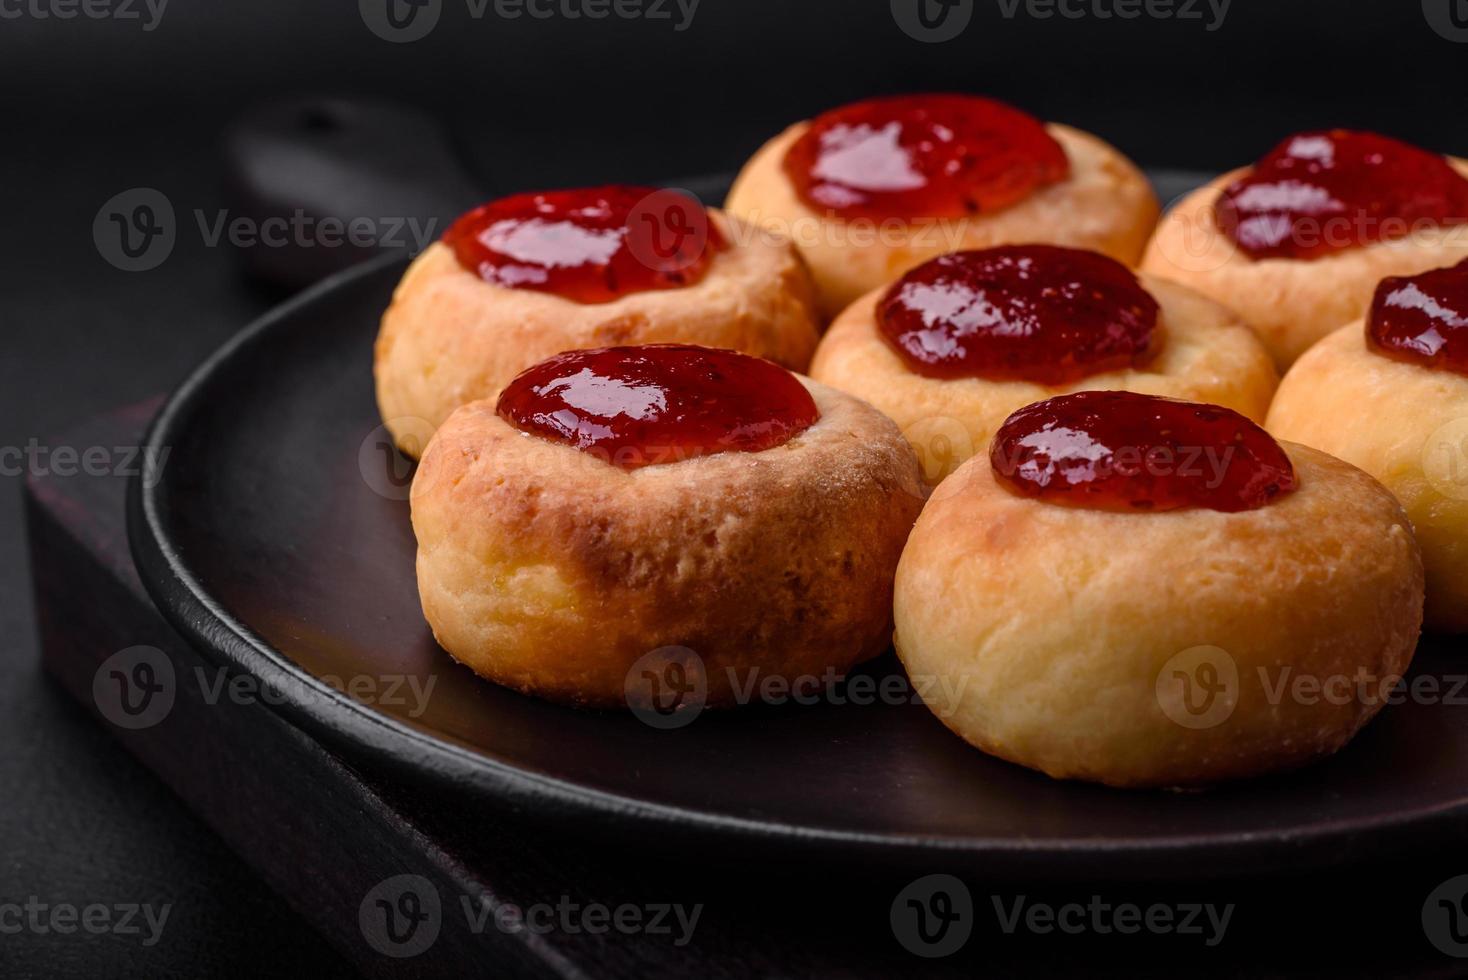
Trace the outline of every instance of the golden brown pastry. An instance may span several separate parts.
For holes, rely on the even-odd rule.
[[[813,677],[843,670],[884,650],[890,642],[892,580],[898,556],[923,500],[915,458],[891,421],[857,399],[747,356],[679,344],[564,353],[525,372],[494,402],[476,401],[458,409],[433,437],[414,480],[411,500],[420,593],[426,617],[443,648],[487,679],[555,701],[602,706],[626,704],[629,671],[649,654],[672,646],[693,651],[710,706],[734,704],[754,679]]]
[[[1459,633],[1468,631],[1468,263],[1457,267],[1382,282],[1367,318],[1335,331],[1306,352],[1289,371],[1268,416],[1268,427],[1276,436],[1303,443],[1343,459],[1376,477],[1401,501],[1421,543],[1426,571],[1426,621],[1429,630]]]
[[[1157,219],[1158,204],[1147,180],[1131,162],[1098,138],[1060,124],[1046,126],[1022,112],[992,100],[962,95],[916,95],[857,102],[791,127],[761,148],[739,174],[726,203],[731,213],[793,239],[810,267],[825,317],[833,317],[853,301],[925,261],[945,253],[1011,243],[1044,242],[1096,250],[1129,264],[1136,263]]]
[[[1226,173],[1183,199],[1166,214],[1147,248],[1141,270],[1182,283],[1235,309],[1260,334],[1282,371],[1324,335],[1363,315],[1377,282],[1386,276],[1412,274],[1468,258],[1468,173],[1468,161],[1440,157],[1384,137],[1340,130],[1291,136],[1255,166]]]
[[[444,237],[416,259],[397,288],[377,338],[374,367],[379,410],[402,451],[416,458],[424,440],[461,403],[493,397],[520,371],[560,351],[618,344],[686,342],[743,351],[804,371],[818,338],[809,276],[791,245],[669,191],[614,186],[523,195],[494,201],[462,216]]]
[[[996,428],[1015,410],[1058,393],[1087,389],[1128,390],[1220,404],[1262,422],[1278,379],[1271,359],[1253,333],[1229,310],[1183,287],[1151,276],[1136,277],[1121,264],[1098,254],[1049,246],[1012,246],[940,257],[911,271],[897,283],[864,296],[837,318],[818,346],[810,376],[866,400],[893,419],[916,449],[928,482],[935,484],[975,453],[985,452]]]
[[[1291,767],[1340,749],[1383,705],[1412,656],[1421,623],[1423,587],[1420,553],[1399,503],[1362,471],[1313,449],[1275,442],[1255,425],[1227,410],[1120,392],[1082,392],[1027,406],[1005,423],[989,456],[975,456],[936,490],[910,537],[896,576],[896,650],[937,716],[955,733],[987,752],[1055,776],[1133,787],[1201,785]]]

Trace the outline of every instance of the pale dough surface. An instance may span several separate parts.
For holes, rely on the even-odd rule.
[[[1151,276],[1141,276],[1143,286],[1159,303],[1160,352],[1144,367],[1099,373],[1062,386],[975,378],[935,379],[911,371],[879,332],[874,311],[886,289],[875,290],[846,310],[831,326],[817,350],[811,369],[811,377],[865,399],[894,420],[917,451],[926,479],[935,484],[972,456],[986,452],[995,431],[1011,413],[1026,405],[1060,394],[1081,390],[1123,390],[1223,405],[1262,423],[1279,378],[1267,351],[1237,316],[1224,307],[1188,289]]]
[[[793,370],[805,371],[819,335],[809,276],[797,252],[787,243],[711,210],[710,216],[731,246],[717,254],[701,281],[683,288],[632,293],[605,304],[581,304],[550,293],[497,286],[464,269],[447,246],[436,242],[415,260],[396,289],[375,344],[374,370],[379,411],[401,450],[417,458],[426,439],[459,405],[479,399],[493,399],[519,372],[555,354],[572,349],[673,342],[731,349],[769,359]]]
[[[749,677],[807,677],[845,669],[884,650],[890,644],[892,581],[899,554],[924,499],[916,461],[893,423],[857,399],[804,379],[822,415],[814,426],[782,446],[757,453],[731,452],[624,471],[578,449],[519,432],[496,415],[492,402],[473,402],[457,410],[434,437],[415,477],[410,504],[418,543],[417,576],[424,612],[443,648],[484,677],[525,692],[564,702],[610,706],[622,705],[628,672],[645,654],[666,646],[687,646],[703,660],[710,704],[729,704]]]
[[[1296,698],[1294,678],[1389,677],[1405,672],[1418,639],[1423,603],[1422,564],[1407,518],[1391,494],[1363,472],[1311,448],[1286,444],[1299,476],[1299,489],[1260,509],[1238,513],[1193,509],[1147,514],[1072,508],[1021,497],[996,484],[988,458],[974,458],[937,489],[913,531],[897,572],[895,607],[897,652],[937,716],[958,735],[987,752],[1059,777],[1091,780],[1121,786],[1197,785],[1291,767],[1340,749],[1382,706],[1368,698]],[[1238,679],[1223,701],[1197,700],[1212,727],[1189,727],[1174,720],[1183,690],[1170,674],[1173,665],[1195,672],[1196,647],[1222,649],[1210,660],[1225,685],[1230,663]]]
[[[1468,377],[1391,360],[1367,349],[1363,322],[1356,322],[1329,335],[1299,359],[1283,380],[1266,425],[1278,437],[1309,445],[1356,465],[1381,481],[1402,503],[1421,543],[1426,570],[1428,630],[1468,633]]]
[[[950,252],[1006,244],[1040,242],[1095,250],[1134,266],[1156,222],[1160,208],[1150,185],[1139,169],[1115,149],[1094,136],[1063,125],[1049,124],[1046,129],[1064,148],[1072,169],[1068,179],[1040,189],[1007,209],[971,217],[871,224],[828,218],[808,207],[799,197],[782,166],[787,150],[810,126],[801,121],[771,140],[752,157],[735,181],[727,201],[728,212],[791,237],[801,251],[815,280],[821,312],[829,319],[859,297],[933,257]]]
[[[1468,257],[1468,224],[1438,228],[1424,228],[1406,239],[1347,250],[1313,260],[1272,259],[1254,260],[1239,250],[1217,225],[1213,207],[1223,189],[1250,171],[1244,168],[1224,174],[1183,198],[1163,216],[1140,264],[1145,272],[1180,282],[1235,309],[1253,327],[1270,350],[1282,371],[1319,339],[1365,313],[1379,281],[1389,276],[1408,275],[1455,264]],[[1468,177],[1468,161],[1449,159],[1453,166]]]

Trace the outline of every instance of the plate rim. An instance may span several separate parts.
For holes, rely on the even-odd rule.
[[[193,574],[166,533],[160,496],[165,485],[161,447],[174,444],[216,375],[237,356],[272,337],[277,328],[355,284],[370,280],[408,262],[402,254],[387,254],[338,273],[265,312],[211,354],[167,397],[141,441],[144,466],[128,480],[127,539],[143,585],[166,619],[204,656],[247,673],[283,692],[265,703],[277,715],[345,756],[367,759],[394,774],[461,791],[502,807],[507,814],[539,818],[549,815],[571,827],[624,840],[649,829],[668,835],[668,843],[695,846],[736,840],[777,850],[796,861],[861,858],[883,866],[962,866],[989,874],[1051,877],[1084,874],[1108,879],[1195,878],[1203,872],[1222,877],[1344,864],[1355,858],[1411,847],[1468,819],[1468,789],[1458,800],[1355,819],[1339,818],[1264,830],[1127,837],[1013,837],[892,834],[799,825],[775,819],[762,820],[636,798],[531,771],[479,752],[447,735],[436,736],[379,712],[314,677],[225,610]]]

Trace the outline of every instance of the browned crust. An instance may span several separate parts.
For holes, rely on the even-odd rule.
[[[1043,242],[1095,250],[1134,266],[1159,216],[1159,205],[1144,174],[1118,151],[1094,136],[1056,123],[1046,127],[1064,148],[1072,166],[1069,179],[1038,190],[1013,206],[988,214],[947,221],[921,221],[873,226],[826,218],[804,205],[784,172],[783,161],[788,148],[810,125],[801,121],[766,143],[744,167],[727,197],[728,212],[792,237],[814,276],[821,312],[830,319],[859,297],[929,259],[948,252],[1022,242]]]
[[[1317,700],[1279,693],[1281,679],[1400,676],[1410,664],[1422,621],[1423,575],[1420,553],[1400,505],[1381,485],[1359,470],[1313,449],[1286,443],[1299,475],[1299,490],[1261,509],[1233,514],[1197,509],[1154,514],[1118,513],[1061,507],[1011,494],[996,483],[987,459],[974,458],[938,488],[912,533],[898,571],[895,596],[896,647],[915,683],[933,692],[928,704],[951,730],[985,751],[1056,776],[1127,786],[1199,785],[1289,768],[1341,748],[1383,705],[1367,696]],[[1178,654],[1200,647],[1221,647],[1238,670],[1237,699],[1231,714],[1213,727],[1187,728],[1168,717],[1157,691],[1158,678]]]
[[[1095,374],[1069,385],[1053,386],[1025,382],[976,379],[934,379],[910,371],[879,333],[874,309],[884,290],[878,289],[851,306],[833,323],[818,348],[810,370],[813,378],[868,401],[895,421],[916,449],[927,479],[935,484],[973,455],[986,451],[994,432],[1012,412],[1036,401],[1077,390],[1125,390],[1222,405],[1262,422],[1279,379],[1267,351],[1234,312],[1182,286],[1144,275],[1141,282],[1158,301],[1161,350],[1143,367]]]
[[[1359,320],[1324,338],[1295,363],[1282,384],[1268,416],[1268,427],[1276,436],[1309,445],[1349,462],[1379,479],[1402,502],[1422,547],[1426,571],[1426,621],[1431,631],[1468,633],[1468,377],[1392,360],[1369,351],[1366,345],[1364,323]]]
[[[411,512],[419,543],[418,574],[425,614],[444,648],[483,676],[531,694],[577,704],[622,705],[628,669],[645,653],[669,645],[687,646],[704,658],[711,704],[728,704],[747,675],[731,679],[729,669],[791,678],[842,670],[885,649],[890,641],[891,584],[898,557],[923,500],[915,459],[893,424],[862,402],[807,381],[823,415],[815,426],[783,446],[755,454],[727,453],[624,471],[569,447],[520,433],[495,415],[491,404],[479,401],[460,408],[434,436],[414,481]]]
[[[1468,225],[1419,231],[1407,239],[1348,250],[1309,261],[1285,259],[1252,260],[1217,227],[1213,207],[1223,188],[1248,172],[1248,167],[1223,174],[1169,208],[1147,248],[1140,267],[1147,272],[1182,283],[1236,310],[1258,332],[1282,371],[1320,338],[1363,315],[1380,279],[1395,275],[1408,275],[1456,263],[1468,257]],[[1468,161],[1451,159],[1453,166],[1468,177]]]
[[[803,263],[790,244],[713,211],[709,212],[731,246],[717,253],[704,279],[688,288],[634,293],[607,304],[580,304],[549,293],[498,287],[463,269],[447,247],[437,242],[414,261],[397,288],[382,321],[374,352],[374,374],[380,413],[403,452],[417,456],[426,437],[460,405],[479,399],[493,399],[518,372],[561,351],[591,347],[677,342],[732,349],[772,360],[793,370],[806,370],[818,336],[812,286]]]

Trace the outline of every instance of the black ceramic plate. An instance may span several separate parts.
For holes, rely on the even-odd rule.
[[[427,779],[467,807],[496,807],[643,842],[771,849],[793,856],[975,872],[1106,877],[1237,872],[1326,863],[1445,832],[1468,816],[1468,705],[1413,703],[1390,708],[1339,756],[1297,773],[1194,794],[1130,792],[1059,782],[988,757],[952,737],[922,705],[790,705],[705,714],[679,730],[658,731],[629,714],[577,711],[529,699],[476,678],[437,647],[419,611],[404,474],[393,470],[374,405],[370,368],[373,336],[402,264],[379,261],[334,278],[251,326],[200,368],[168,402],[147,439],[169,453],[165,466],[134,485],[130,516],[133,550],[145,581],[162,609],[202,650],[281,691],[280,711],[348,758],[388,768],[407,784]],[[1424,651],[1418,671],[1463,672],[1446,654]],[[434,685],[421,713],[408,685],[387,690],[399,675]],[[340,680],[365,677],[357,699],[339,692]],[[890,655],[867,668],[878,675],[901,670]]]

